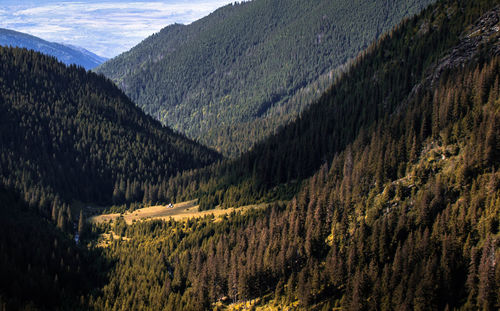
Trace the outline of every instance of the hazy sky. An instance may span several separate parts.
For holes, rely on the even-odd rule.
[[[217,8],[235,1],[221,0],[152,0],[148,1],[142,0],[99,0],[79,1],[57,0],[40,0],[36,1],[24,0],[0,0],[0,28],[5,28],[27,33],[49,41],[71,44],[83,47],[101,56],[112,57],[129,49],[150,35],[170,24],[177,23],[187,24],[209,14]]]

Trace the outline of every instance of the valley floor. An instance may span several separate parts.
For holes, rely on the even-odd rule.
[[[167,205],[160,205],[152,206],[124,213],[104,214],[92,217],[88,220],[93,223],[101,223],[113,221],[120,217],[124,219],[127,224],[131,224],[137,221],[144,220],[167,220],[172,219],[177,221],[182,220],[186,220],[192,218],[199,218],[211,215],[217,218],[222,217],[236,211],[244,212],[252,208],[263,208],[267,206],[267,204],[250,205],[237,208],[228,208],[226,209],[218,208],[211,210],[199,211],[199,205],[197,205],[197,200],[193,200],[174,204],[172,208]]]

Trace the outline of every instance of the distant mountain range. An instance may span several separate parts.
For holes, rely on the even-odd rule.
[[[68,65],[75,64],[83,67],[88,70],[98,66],[108,59],[100,56],[99,56],[83,48],[71,45],[50,42],[28,34],[7,29],[0,29],[0,45],[31,49],[41,53],[56,57],[60,61]]]

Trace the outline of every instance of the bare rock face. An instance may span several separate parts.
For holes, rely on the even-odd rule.
[[[500,6],[499,6],[483,15],[472,27],[465,32],[461,39],[459,44],[446,56],[440,60],[431,78],[431,85],[434,86],[437,82],[444,71],[452,68],[461,67],[478,55],[482,47],[487,47],[493,55],[500,55]]]
[[[475,22],[473,26],[466,30],[460,39],[460,42],[452,49],[450,53],[438,61],[435,65],[430,67],[427,71],[426,78],[422,83],[416,85],[407,98],[412,98],[423,88],[430,88],[435,87],[443,73],[448,70],[453,68],[462,67],[473,59],[477,57],[482,50],[486,49],[489,54],[495,56],[500,55],[500,5],[494,9],[486,13]],[[420,28],[425,30],[429,25],[423,24]]]

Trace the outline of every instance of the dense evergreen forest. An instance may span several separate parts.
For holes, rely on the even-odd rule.
[[[176,178],[169,181],[168,196],[183,200],[198,196],[203,209],[210,209],[219,204],[226,206],[239,206],[249,204],[259,200],[290,199],[300,186],[300,181],[309,177],[325,163],[329,162],[361,133],[374,123],[389,118],[391,114],[405,104],[412,92],[424,83],[424,77],[434,70],[444,56],[460,43],[461,38],[465,36],[465,27],[473,22],[473,17],[478,15],[478,10],[466,1],[462,10],[450,9],[456,15],[437,14],[430,8],[425,10],[420,17],[406,21],[356,59],[350,71],[342,75],[326,93],[294,122],[284,127],[276,134],[258,144],[250,151],[229,163],[218,164],[201,170],[186,172]],[[457,51],[451,59],[461,59],[472,53],[476,54],[481,42],[474,42],[463,43],[465,51]],[[453,4],[444,4],[453,8]]]
[[[105,284],[105,275],[101,275],[99,271],[105,271],[106,264],[102,259],[99,250],[91,251],[76,246],[74,242],[65,234],[27,205],[22,198],[0,186],[0,310],[84,310],[88,307],[84,298],[88,293]]]
[[[335,86],[299,120],[268,141],[274,148],[266,153],[279,152],[285,136],[292,140],[312,133],[317,127],[336,149],[319,155],[322,163],[314,175],[303,182],[301,190],[287,205],[272,204],[266,209],[241,214],[235,213],[218,222],[209,217],[185,222],[157,221],[141,222],[128,226],[122,221],[95,227],[96,232],[112,230],[128,240],[116,240],[103,251],[117,262],[99,296],[91,296],[89,303],[97,309],[176,310],[229,309],[229,304],[254,299],[254,304],[268,307],[327,310],[337,307],[352,310],[406,309],[427,310],[455,309],[464,310],[497,310],[500,306],[500,176],[500,37],[498,29],[500,10],[497,0],[463,1],[445,0],[428,9],[421,16],[406,21],[369,50]],[[319,113],[325,109],[349,109],[348,130],[339,142],[330,135],[337,133],[335,128],[326,128],[321,118],[336,118],[334,113]],[[309,143],[311,156],[318,157],[314,152],[328,146]],[[297,166],[285,167],[299,178]],[[347,92],[356,85],[357,92]],[[300,152],[284,153],[297,156]]]
[[[242,309],[337,310],[500,310],[500,103],[500,3],[496,0],[440,0],[417,16],[405,20],[359,56],[334,82],[328,90],[296,119],[237,159],[219,161],[220,155],[185,138],[147,116],[107,79],[74,66],[66,67],[54,59],[28,50],[0,48],[0,301],[0,310],[238,310]],[[267,202],[267,206],[216,218],[211,216],[183,221],[140,221],[127,225],[121,217],[111,223],[85,224],[85,212],[73,216],[75,201],[106,204],[170,202],[198,197],[201,209]]]
[[[170,200],[160,195],[165,193],[166,181],[180,171],[204,166],[221,158],[217,153],[193,142],[165,127],[142,112],[110,81],[103,77],[74,66],[67,67],[53,58],[23,49],[0,48],[0,182],[7,188],[17,191],[30,206],[39,208],[40,213],[52,219],[62,228],[70,226],[72,221],[76,221],[78,215],[72,215],[68,204],[77,201],[98,204],[122,203],[134,201],[153,202]]]
[[[107,62],[96,70],[116,82],[144,111],[188,136],[229,156],[236,156],[247,150],[255,143],[273,133],[280,126],[291,120],[325,89],[318,82],[329,77],[327,83],[331,82],[333,71],[353,58],[379,36],[389,30],[403,18],[417,13],[434,0],[364,0],[360,1],[340,0],[303,1],[299,0],[256,0],[227,5],[208,16],[189,25],[173,25],[148,38],[131,50]]]

